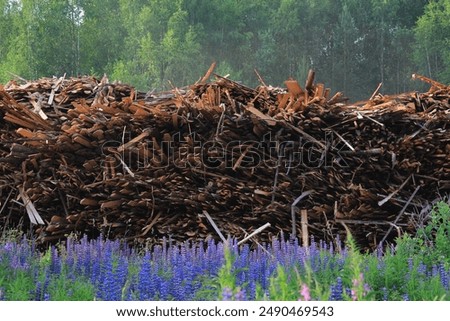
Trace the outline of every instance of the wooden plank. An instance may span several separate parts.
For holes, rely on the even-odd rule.
[[[29,218],[32,224],[37,225],[45,225],[44,221],[43,220],[37,211],[33,203],[29,197],[28,196],[25,190],[21,187],[19,189],[19,194],[22,199],[24,205]]]
[[[309,246],[309,241],[308,222],[308,213],[306,209],[302,209],[301,212],[301,221],[302,239],[302,243],[303,247],[308,248]]]
[[[122,152],[127,149],[139,142],[150,135],[148,131],[145,131],[143,132],[128,142],[119,146],[117,150],[119,153]]]
[[[320,83],[319,82],[316,86],[316,88],[314,98],[323,98],[324,96],[324,84]]]
[[[315,71],[311,69],[310,69],[308,73],[307,78],[305,83],[305,87],[306,91],[312,91],[313,87],[314,80],[315,76]]]
[[[286,106],[288,101],[291,96],[289,93],[285,93],[283,94],[278,94],[277,96],[278,104],[278,108],[280,109],[284,109]]]
[[[296,97],[300,96],[304,91],[303,90],[300,86],[296,80],[287,80],[284,82],[287,88],[289,93]]]
[[[274,126],[277,122],[276,120],[269,116],[263,113],[254,107],[250,105],[246,107],[246,109],[257,117],[265,122],[270,126]]]

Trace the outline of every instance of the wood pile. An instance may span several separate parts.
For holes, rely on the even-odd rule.
[[[203,79],[188,88],[156,93],[142,93],[129,86],[91,77],[71,78],[46,78],[24,83],[10,82],[0,88],[0,225],[30,227],[43,243],[60,239],[73,232],[131,240],[157,242],[165,235],[177,240],[215,238],[217,234],[207,218],[208,214],[223,233],[242,238],[268,222],[271,226],[256,236],[263,241],[282,232],[330,240],[349,229],[363,246],[375,247],[380,241],[390,240],[401,232],[413,232],[425,218],[421,208],[450,191],[450,87],[420,76],[414,76],[431,84],[430,92],[386,96],[375,92],[368,101],[349,104],[340,92],[332,96],[329,89],[314,81],[314,73],[310,72],[304,87],[294,80],[285,81],[286,88],[275,88],[264,84],[254,89],[220,76],[208,82],[212,68]]]

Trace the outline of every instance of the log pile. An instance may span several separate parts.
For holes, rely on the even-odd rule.
[[[0,225],[30,227],[43,243],[60,239],[72,232],[146,242],[158,242],[165,235],[178,241],[218,237],[206,216],[210,216],[223,233],[241,238],[268,222],[271,226],[256,237],[265,240],[275,235],[295,233],[330,240],[349,229],[361,244],[372,247],[403,232],[412,232],[423,219],[421,211],[424,205],[450,192],[450,87],[420,76],[415,77],[430,83],[432,88],[426,93],[407,93],[391,96],[376,93],[367,101],[349,104],[340,92],[332,96],[329,89],[314,81],[314,73],[310,72],[304,87],[294,80],[285,81],[286,88],[275,88],[264,84],[254,89],[220,76],[208,82],[211,71],[200,81],[188,88],[156,93],[141,93],[130,86],[92,77],[70,78],[46,78],[20,84],[12,80],[0,89]]]

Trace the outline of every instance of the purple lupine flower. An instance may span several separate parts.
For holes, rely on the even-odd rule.
[[[256,296],[256,288],[257,288],[256,284],[257,284],[254,280],[250,280],[248,287],[249,291],[248,298],[250,300],[255,300]]]
[[[440,263],[439,266],[439,276],[441,281],[442,287],[443,285],[444,289],[449,290],[449,273],[447,272],[443,263]]]
[[[432,264],[431,277],[435,277],[439,276],[439,270],[438,266],[434,264],[433,266]]]
[[[53,246],[51,246],[50,250],[51,254],[50,273],[55,274],[60,274],[61,272],[61,265],[62,267],[61,259],[58,253],[56,248]]]
[[[222,301],[231,301],[233,296],[233,293],[231,289],[232,288],[226,287],[224,289],[223,287],[222,294]]]
[[[90,271],[91,269],[90,275],[90,279],[91,283],[95,285],[99,284],[100,280],[101,264],[99,259],[95,260],[92,260],[91,266]]]
[[[378,245],[375,251],[376,256],[378,260],[384,259],[383,258],[383,253],[384,255],[383,247],[380,245]]]
[[[160,278],[159,292],[160,294],[159,299],[162,300],[167,300],[169,296],[169,281],[165,280],[164,278]]]
[[[150,257],[149,253],[146,253],[142,260],[142,263],[138,278],[138,287],[137,285],[139,296],[139,300],[142,301],[147,300],[151,300],[154,296],[154,285],[152,281],[152,269],[150,261]]]
[[[352,295],[352,290],[348,287],[346,287],[345,290],[345,294],[349,297],[353,296]]]
[[[26,238],[26,236],[24,235],[21,242],[20,242],[17,251],[18,249],[18,252],[13,254],[19,257],[19,261],[21,266],[23,267],[27,264],[26,263],[28,260],[32,255],[30,244]]]
[[[116,292],[121,295],[122,290],[127,280],[128,274],[128,260],[125,256],[120,256],[118,260],[118,264],[116,270],[114,283],[116,284]]]
[[[91,260],[92,257],[97,258],[98,256],[96,253],[92,254],[94,247],[94,241],[88,241],[87,236],[84,236],[81,240],[79,244],[77,244],[76,254],[77,262],[76,266],[76,270],[83,275],[90,278],[92,281],[92,274],[96,274],[98,272],[93,270],[93,264],[98,260]]]
[[[321,260],[320,255],[320,251],[317,246],[318,245],[314,242],[314,238],[312,236],[311,238],[311,244],[309,247],[309,257],[308,257],[311,269],[313,272],[317,272],[320,268],[320,262]]]
[[[36,283],[36,287],[34,293],[35,293],[34,296],[34,300],[37,301],[41,301],[42,289],[42,283],[38,281]]]
[[[10,261],[10,267],[14,270],[20,270],[24,271],[28,270],[29,266],[28,262],[24,261],[21,260],[20,256],[13,256],[11,260]]]
[[[72,270],[75,263],[74,243],[71,237],[68,237],[66,241],[66,247],[65,245],[66,253],[65,264],[69,270]]]
[[[343,286],[342,279],[341,277],[337,277],[337,280],[336,285],[332,285],[331,288],[330,302],[331,301],[342,301],[343,299]]]
[[[100,273],[98,277],[99,283],[98,281],[98,285],[97,298],[108,301],[116,300],[116,293],[114,293],[114,280],[113,265],[112,248],[110,242],[105,242],[104,252],[101,258],[100,267]]]
[[[245,301],[247,298],[245,289],[240,289],[236,292],[234,297],[236,301]]]
[[[413,259],[411,258],[409,258],[407,259],[408,267],[409,272],[412,272],[413,270]]]
[[[404,294],[402,297],[403,301],[410,301],[409,296],[408,294]]]
[[[421,262],[420,262],[417,268],[417,272],[422,275],[425,276],[427,275],[427,266]]]
[[[384,287],[382,288],[383,294],[383,299],[381,300],[385,301],[388,301],[388,291],[386,287]]]
[[[252,258],[249,263],[248,272],[248,277],[250,284],[253,284],[254,288],[254,292],[256,295],[256,283],[262,284],[263,280],[262,279],[264,275],[263,270],[260,268],[262,267],[261,260],[258,260],[254,258]],[[253,292],[253,290],[250,290],[251,295]]]
[[[171,282],[172,288],[172,296],[173,294],[175,300],[180,301],[184,299],[185,295],[185,289],[183,285],[183,283],[188,283],[189,281],[190,280],[186,280],[184,272],[184,264],[182,264],[178,263],[172,267],[172,278]]]

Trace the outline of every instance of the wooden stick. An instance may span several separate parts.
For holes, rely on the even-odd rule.
[[[392,223],[392,224],[387,232],[382,239],[379,244],[382,245],[382,244],[386,239],[392,230],[394,226],[396,227],[397,222],[406,210],[406,209],[411,202],[414,197],[420,188],[420,185],[416,187],[416,188],[400,212]]]
[[[270,256],[270,257],[275,258],[273,254],[272,254],[263,246],[256,240],[253,240],[253,242],[255,242],[262,251],[263,251]],[[243,228],[239,227],[239,229],[245,233],[245,236],[249,235],[248,234]]]
[[[338,219],[340,218],[334,220],[339,223],[353,224],[357,224],[366,225],[368,224],[373,225],[392,225],[392,223],[391,222],[383,221],[378,221],[366,220],[368,221],[363,220],[359,220],[343,219]],[[408,226],[408,224],[397,224],[400,226]]]
[[[219,236],[225,245],[226,243],[227,245],[227,241],[215,223],[209,214],[206,210],[203,210],[203,215],[205,215],[208,220]]]
[[[253,114],[265,122],[270,126],[275,126],[277,122],[277,120],[276,120],[270,116],[267,115],[263,113],[254,107],[252,106],[247,106],[246,109]]]
[[[306,209],[302,209],[301,212],[301,219],[302,235],[302,239],[303,247],[307,248],[309,246],[309,242],[308,223],[308,218],[307,211]]]
[[[386,197],[382,200],[378,202],[378,205],[381,206],[387,202],[388,201],[403,188],[412,176],[412,173],[400,186],[399,188],[391,193]]]
[[[143,228],[142,229],[143,231],[141,235],[140,236],[142,237],[146,235],[156,223],[159,220],[161,213],[160,211],[152,220],[150,223]]]
[[[262,86],[267,87],[267,86],[263,79],[255,67],[254,71],[257,76],[258,80]]]
[[[135,175],[131,170],[125,163],[119,155],[115,154],[114,153],[115,158],[120,162],[125,170],[130,176],[134,178],[135,176]]]
[[[325,150],[326,148],[325,144],[324,144],[316,139],[312,136],[308,134],[299,128],[283,120],[279,122],[288,128],[289,128],[297,132],[303,136],[306,139],[311,142],[316,144]]]
[[[13,73],[9,71],[7,71],[7,73],[16,78],[26,83],[28,82],[28,81],[20,76]]]
[[[223,130],[224,118],[225,118],[226,108],[225,104],[222,103],[218,106],[222,108],[222,112],[218,122],[216,130],[215,137],[217,139],[219,135]]]
[[[310,69],[308,73],[305,85],[305,89],[308,91],[312,90],[315,74],[314,70]]]
[[[48,101],[48,105],[52,105],[56,91],[58,90],[60,85],[65,78],[66,77],[66,73],[64,73],[64,75],[58,79],[58,80],[52,87],[51,93],[49,98]]]
[[[308,191],[303,192],[300,196],[295,199],[291,206],[291,211],[292,229],[292,237],[295,238],[296,234],[296,220],[295,209],[297,204],[305,197],[309,195],[313,192],[312,190],[308,190]]]
[[[265,229],[271,226],[271,224],[270,223],[266,223],[266,224],[260,227],[246,237],[242,240],[237,243],[237,245],[240,245],[245,242],[249,239],[263,231]]]
[[[362,114],[359,112],[357,112],[358,118],[360,117],[362,118],[364,117],[383,127],[384,127],[386,126],[382,123],[366,115]]]
[[[46,225],[37,211],[33,203],[27,195],[23,188],[19,188],[19,194],[23,201],[23,205],[25,206],[27,213],[32,224],[39,225]]]
[[[276,191],[277,187],[279,173],[279,169],[281,160],[281,158],[282,157],[278,156],[277,165],[275,172],[274,183],[273,181],[272,191],[271,204],[273,204],[275,200]]]
[[[207,82],[214,70],[216,66],[216,62],[213,62],[210,66],[206,73],[205,74],[198,83],[201,84],[203,84]]]
[[[2,213],[8,203],[9,200],[12,194],[14,189],[10,189],[10,191],[4,203],[0,209],[0,214]]]
[[[129,148],[143,139],[149,136],[149,132],[147,131],[143,131],[143,132],[126,143],[124,143],[117,148],[117,151],[120,153]],[[123,138],[122,141],[124,140]]]
[[[330,128],[330,130],[338,136],[352,151],[355,151],[355,147],[354,149],[347,140],[346,140],[338,133],[333,129]]]
[[[235,164],[232,169],[235,171],[240,165],[244,157],[245,157],[251,147],[252,148],[254,146],[255,142],[252,143],[246,147],[246,148],[237,160]]]
[[[342,92],[338,92],[334,94],[327,102],[327,103],[331,105],[332,104],[336,103],[337,102],[343,97],[343,93]]]
[[[383,149],[381,148],[374,148],[366,150],[350,151],[339,151],[339,154],[343,154],[358,155],[372,155],[381,154],[383,153]]]
[[[416,74],[412,74],[412,79],[418,79],[431,85],[436,87],[440,89],[444,89],[448,87],[447,86],[443,84],[429,78],[421,75]]]
[[[384,83],[380,82],[375,90],[371,96],[369,100],[373,100],[378,93],[383,84]]]

